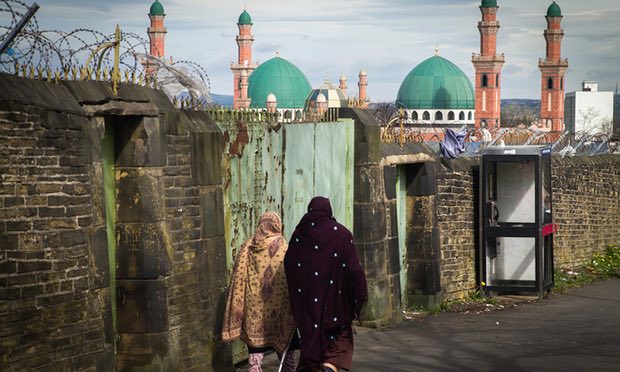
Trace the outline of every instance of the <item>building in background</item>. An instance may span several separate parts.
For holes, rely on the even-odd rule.
[[[546,17],[547,23],[547,28],[544,32],[544,36],[546,41],[546,59],[539,59],[539,68],[541,72],[541,100],[540,125],[544,130],[560,131],[564,131],[564,77],[568,64],[568,60],[561,57],[561,44],[564,32],[561,26],[562,15],[561,10],[555,0],[548,8]]]
[[[436,128],[450,128],[457,129],[464,125],[473,126],[474,122],[475,96],[474,89],[469,79],[461,69],[448,60],[440,56],[437,50],[434,56],[422,62],[410,71],[401,84],[396,100],[396,107],[404,109],[407,124],[421,125]]]
[[[478,27],[480,34],[480,54],[473,54],[472,61],[475,71],[475,127],[495,128],[500,127],[501,77],[501,71],[505,62],[505,58],[503,54],[498,54],[496,46],[497,36],[500,26],[499,21],[497,21],[497,12],[499,8],[496,0],[482,0],[480,8],[482,15],[482,20],[478,23]]]
[[[149,12],[150,26],[147,30],[147,32],[149,39],[149,55],[158,58],[164,58],[165,54],[165,36],[167,32],[166,28],[164,27],[165,11],[163,5],[157,0],[151,5]],[[152,76],[157,72],[157,65],[155,62],[144,59],[142,62],[146,74]]]
[[[598,82],[583,81],[581,91],[566,93],[564,117],[566,129],[572,133],[584,132],[589,134],[606,133],[611,133],[613,127],[614,109],[614,92],[610,91],[604,92],[598,90]]]

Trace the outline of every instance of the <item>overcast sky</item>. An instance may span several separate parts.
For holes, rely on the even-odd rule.
[[[278,48],[281,56],[298,66],[307,76],[313,86],[319,85],[327,75],[334,82],[344,73],[348,78],[350,92],[356,88],[357,74],[361,68],[368,72],[368,94],[373,101],[394,100],[401,83],[408,72],[423,60],[433,55],[436,45],[441,55],[456,64],[472,79],[471,53],[479,51],[479,34],[476,26],[480,18],[479,1],[462,0],[234,0],[160,0],[166,11],[166,54],[177,60],[186,59],[199,63],[208,71],[213,93],[232,94],[232,75],[229,68],[230,62],[237,58],[236,22],[245,5],[254,22],[254,59],[261,62],[272,58]],[[563,56],[569,59],[570,67],[567,73],[567,91],[577,90],[582,80],[598,80],[603,89],[613,90],[620,78],[620,0],[558,0],[564,15],[562,24],[566,34],[563,43]],[[503,72],[502,98],[540,98],[540,74],[537,66],[538,58],[545,56],[545,43],[542,33],[547,24],[544,17],[551,0],[498,0],[501,27],[498,39],[498,51],[505,53],[506,61]],[[60,29],[66,31],[86,27],[112,34],[116,22],[125,30],[145,35],[149,22],[147,15],[152,0],[37,0],[41,8],[37,14],[40,29]]]

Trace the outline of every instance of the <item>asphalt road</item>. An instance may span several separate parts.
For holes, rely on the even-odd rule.
[[[445,313],[415,321],[405,321],[388,330],[357,328],[352,372],[415,371],[516,371],[620,371],[620,280],[611,280],[594,284],[563,295],[554,295],[540,302],[527,303],[497,311],[481,313]],[[266,356],[264,371],[278,371],[275,355]]]

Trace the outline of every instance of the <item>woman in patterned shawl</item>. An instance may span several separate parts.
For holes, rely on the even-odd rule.
[[[295,330],[295,326],[291,311],[285,272],[283,262],[288,245],[282,235],[282,225],[280,217],[274,212],[267,212],[262,215],[254,237],[244,243],[236,258],[229,289],[222,333],[223,341],[229,341],[240,338],[247,344],[249,352],[249,372],[261,372],[261,363],[265,351],[274,349],[280,354],[287,350],[291,342]],[[294,353],[288,352],[283,363],[285,371],[295,371]]]

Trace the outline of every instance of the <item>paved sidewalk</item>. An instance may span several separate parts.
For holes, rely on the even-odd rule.
[[[416,321],[405,321],[393,328],[384,331],[358,327],[352,372],[415,371],[579,371],[620,371],[620,280],[611,280],[584,287],[564,295],[555,295],[543,301],[524,304],[502,310],[478,314],[445,313]],[[274,354],[266,358],[265,371],[278,371]]]

